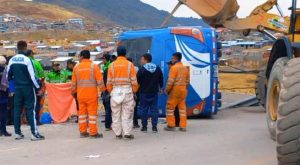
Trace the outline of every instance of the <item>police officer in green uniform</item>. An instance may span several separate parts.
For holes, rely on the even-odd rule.
[[[65,83],[67,82],[67,78],[65,74],[60,70],[60,64],[55,62],[52,65],[52,70],[51,72],[47,74],[46,78],[46,82],[51,83]]]
[[[36,76],[37,77],[40,79],[46,78],[45,77],[44,71],[43,67],[39,61],[34,58],[34,52],[32,50],[28,50],[27,52],[28,56],[31,60],[33,64]]]
[[[73,70],[74,66],[75,68],[76,62],[71,59],[67,61],[67,66],[66,70],[63,71],[63,74],[66,76],[67,80],[67,81],[71,81],[72,80]]]
[[[37,61],[34,57],[34,52],[32,50],[28,50],[27,53],[28,56],[31,60],[33,64],[35,72],[36,77],[41,81],[39,81],[40,83],[42,89],[43,87],[43,83],[42,83],[44,80],[45,76],[43,67],[39,61]],[[41,102],[42,98],[43,98],[43,94],[39,96],[37,96],[37,100],[35,109],[35,113],[36,117],[37,125],[41,125],[39,118],[40,119]]]

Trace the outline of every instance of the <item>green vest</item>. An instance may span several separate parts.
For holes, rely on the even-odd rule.
[[[101,69],[102,69],[103,72],[108,69],[111,63],[109,60],[105,65],[103,65]]]
[[[67,70],[63,70],[62,73],[63,74],[66,76],[67,81],[71,81],[72,79],[73,71],[66,69]]]
[[[61,72],[57,72],[59,73],[52,71],[51,72],[47,74],[46,79],[47,82],[50,83],[66,83],[67,81],[66,75]]]
[[[45,77],[44,70],[40,62],[34,59],[35,58],[30,58],[33,64],[35,72],[36,77],[39,78],[44,78]]]

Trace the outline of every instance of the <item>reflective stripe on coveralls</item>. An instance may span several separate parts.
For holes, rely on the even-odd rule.
[[[73,92],[77,92],[78,100],[79,104],[78,119],[80,133],[87,133],[88,126],[90,130],[90,135],[94,135],[98,134],[97,121],[98,99],[98,91],[97,87],[99,86],[102,92],[105,91],[102,75],[99,67],[94,64],[89,60],[83,60],[79,65],[74,68],[74,73],[72,79],[73,85],[73,89],[72,87]]]
[[[128,61],[125,57],[118,57],[118,59],[110,65],[108,72],[107,90],[111,93],[111,100],[112,118],[113,122],[112,124],[112,128],[116,135],[120,135],[122,134],[126,135],[130,135],[132,130],[133,124],[133,114],[135,105],[134,96],[133,92],[137,92],[138,86],[136,76],[136,71],[135,71],[132,63]]]
[[[88,80],[81,80],[79,77],[79,70],[77,67],[76,71],[77,83],[77,87],[85,87],[90,86],[88,87],[93,87],[97,86],[96,81],[94,78],[94,65],[95,64],[91,63],[91,68],[89,68],[79,69],[82,71],[90,71],[90,79]]]
[[[136,72],[133,64],[126,59],[125,57],[118,57],[117,60],[110,65],[108,70],[107,87],[108,92],[111,92],[114,86],[131,86],[134,93],[136,93],[138,89],[137,79],[136,76]]]
[[[170,70],[169,76],[167,84],[166,91],[169,95],[167,104],[167,108],[166,112],[167,122],[169,127],[175,127],[175,119],[174,112],[176,107],[178,106],[180,114],[180,127],[182,128],[186,128],[187,124],[186,103],[187,89],[189,82],[189,72],[187,68],[180,62],[176,64],[170,69]]]
[[[126,78],[118,77],[116,78],[114,74],[115,74],[115,68],[113,63],[112,66],[111,66],[113,78],[109,78],[108,81],[110,83],[114,86],[121,85],[131,85],[132,82],[136,81],[136,78],[134,77],[130,77],[131,63],[128,63],[127,73],[127,77]]]

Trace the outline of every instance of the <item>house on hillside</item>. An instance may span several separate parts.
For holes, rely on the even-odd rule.
[[[69,19],[67,20],[68,28],[71,29],[83,29],[85,27],[84,22],[85,21],[81,18],[71,18],[73,19]]]
[[[19,22],[22,20],[18,17],[13,15],[8,14],[4,14],[3,17],[3,22],[8,22],[6,23],[11,22]]]
[[[63,22],[54,22],[50,24],[51,29],[62,30],[66,30],[67,28],[66,24]]]

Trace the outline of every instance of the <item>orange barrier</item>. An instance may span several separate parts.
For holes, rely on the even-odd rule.
[[[76,105],[76,104],[75,100],[71,94],[71,83],[54,84],[46,83],[46,87],[48,100],[48,109],[54,122],[59,123],[66,122],[69,117],[77,114]]]

